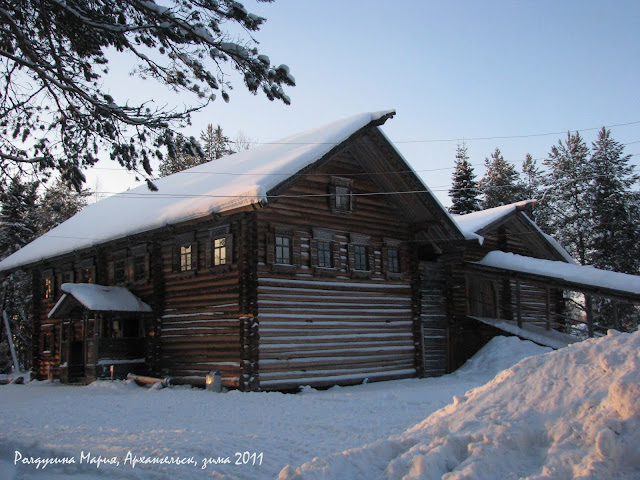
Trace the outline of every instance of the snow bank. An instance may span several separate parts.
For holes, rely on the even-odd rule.
[[[84,387],[62,385],[58,382],[33,381],[23,385],[0,386],[0,404],[6,407],[0,417],[0,478],[28,480],[73,479],[103,478],[194,480],[207,478],[243,480],[274,479],[286,464],[300,465],[312,457],[323,457],[402,432],[451,402],[452,398],[489,381],[498,373],[528,356],[551,351],[515,337],[496,337],[454,374],[424,379],[416,378],[318,390],[306,387],[302,395],[262,392],[215,394],[203,390],[177,386],[157,391],[118,382],[98,381]],[[125,458],[128,452],[154,457],[167,455],[193,457],[199,461],[204,457],[229,457],[235,462],[235,452],[264,453],[261,465],[222,464],[196,467],[149,465],[136,467],[104,465],[97,471],[95,466],[85,464],[66,467],[50,466],[44,471],[28,465],[14,465],[15,449],[33,457],[80,457],[82,450],[96,456]]]
[[[401,435],[306,463],[297,469],[287,465],[280,473],[279,479],[441,479],[453,480],[460,479],[493,480],[498,478],[555,479],[623,479],[640,478],[640,332],[629,334],[610,332],[607,337],[585,341],[548,354],[531,357],[504,371],[488,384],[470,391]]]

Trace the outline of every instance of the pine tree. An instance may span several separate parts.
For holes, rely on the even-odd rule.
[[[592,147],[591,164],[593,179],[589,193],[592,206],[593,228],[591,239],[591,248],[593,252],[592,264],[598,268],[615,270],[625,273],[638,273],[640,259],[633,254],[640,238],[640,220],[635,209],[634,194],[633,187],[637,185],[640,178],[634,171],[634,167],[629,164],[631,155],[623,155],[624,146],[612,139],[610,131],[603,127]]]
[[[538,166],[537,163],[530,154],[526,154],[525,160],[523,161],[522,168],[522,191],[525,199],[534,199],[540,201],[542,194],[541,186],[543,182],[543,175]],[[537,222],[539,217],[540,217],[544,214],[537,205],[534,205],[531,211],[532,218]]]
[[[519,174],[514,165],[506,161],[497,147],[490,158],[485,158],[486,171],[479,183],[480,190],[483,196],[483,200],[482,205],[483,209],[491,208],[523,200],[524,194],[522,186],[519,178]]]
[[[572,134],[568,132],[566,142],[560,140],[557,145],[552,147],[548,157],[543,162],[549,169],[544,181],[544,190],[542,206],[546,211],[543,228],[557,239],[581,265],[589,264],[591,257],[589,246],[589,239],[593,230],[593,221],[590,211],[590,202],[589,195],[592,172],[588,157],[589,149],[579,133]]]
[[[38,182],[22,183],[18,177],[14,177],[1,196],[2,206],[0,213],[0,259],[5,258],[36,238],[38,234],[38,192]],[[25,312],[30,312],[32,303],[32,295],[31,276],[23,271],[16,271],[7,278],[4,285],[6,299],[4,307],[7,313],[18,360],[22,369],[29,369],[31,356],[31,346],[32,324]],[[3,323],[2,340],[6,338]]]
[[[39,207],[37,212],[38,230],[40,235],[47,232],[56,226],[70,218],[81,210],[88,204],[88,200],[92,193],[89,189],[84,189],[79,193],[71,189],[61,181],[57,180],[50,188],[46,189],[39,203]]]
[[[163,177],[173,174],[203,163],[207,161],[202,154],[202,151],[194,137],[187,138],[179,134],[169,142],[168,155],[161,160],[159,167],[159,175]]]
[[[212,124],[208,124],[206,129],[201,132],[200,138],[203,143],[203,149],[205,156],[204,161],[208,162],[219,159],[227,155],[234,153],[230,146],[232,142],[228,137],[224,135],[220,125],[214,128]]]
[[[468,157],[466,144],[462,143],[457,146],[455,160],[455,169],[452,175],[452,187],[449,191],[449,195],[453,203],[448,211],[453,214],[465,214],[481,210],[479,200],[480,192],[476,181],[474,172]]]
[[[640,210],[634,189],[638,184],[640,178],[634,171],[634,167],[629,164],[631,155],[624,155],[624,146],[611,138],[611,132],[603,127],[599,132],[597,140],[592,144],[592,152],[590,162],[593,175],[589,196],[593,221],[593,229],[590,237],[591,263],[598,268],[632,274],[640,274]],[[618,305],[617,315],[620,323],[628,328],[638,327],[640,319],[637,310],[630,305]],[[595,303],[595,309],[600,315],[599,323],[605,326],[620,327],[614,324],[613,305],[610,301],[598,298]]]

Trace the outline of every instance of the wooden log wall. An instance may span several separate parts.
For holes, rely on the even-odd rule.
[[[221,370],[224,386],[236,388],[240,386],[242,372],[241,368],[243,328],[240,307],[240,283],[236,247],[224,266],[211,267],[209,244],[211,240],[211,229],[217,225],[205,223],[190,228],[184,227],[161,241],[162,272],[164,297],[159,336],[160,364],[160,375],[172,377],[178,383],[204,385],[206,374],[210,371]],[[180,247],[176,239],[185,232],[193,232],[192,239],[198,246],[196,255],[193,259],[195,270],[186,272],[174,271],[176,249]],[[229,224],[235,247],[241,235],[239,217],[234,217]]]
[[[293,388],[303,385],[322,386],[359,383],[366,379],[377,380],[411,377],[416,374],[415,346],[416,342],[412,305],[411,279],[407,249],[401,249],[402,274],[391,278],[384,272],[384,238],[390,238],[407,243],[409,228],[401,220],[402,216],[393,203],[381,196],[357,196],[352,213],[332,213],[328,197],[279,198],[257,214],[258,261],[259,385],[264,390]],[[334,158],[313,175],[302,178],[288,188],[286,195],[323,195],[329,193],[332,174],[352,179],[353,193],[375,192],[380,190],[363,171],[348,150]],[[292,267],[274,266],[269,250],[275,226],[287,229],[292,239]],[[312,245],[317,228],[331,232],[334,262],[333,269],[316,269]],[[353,271],[353,250],[349,247],[355,235],[368,238],[370,275]]]
[[[442,263],[434,262],[420,262],[421,325],[423,338],[424,372],[425,376],[438,376],[448,372],[449,320],[447,305],[447,286],[445,272]]]

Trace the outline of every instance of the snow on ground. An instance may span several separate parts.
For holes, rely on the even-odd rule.
[[[453,403],[431,415],[422,422],[404,433],[323,458],[316,458],[298,468],[286,466],[277,478],[282,480],[357,479],[444,479],[448,480],[541,479],[640,479],[640,332],[629,334],[610,332],[607,337],[584,341],[548,354],[528,358],[500,374],[489,383],[454,399]]]
[[[119,478],[148,479],[189,479],[196,478],[263,479],[276,478],[285,465],[299,465],[316,457],[323,457],[397,434],[404,431],[451,402],[454,395],[461,398],[467,390],[480,386],[525,357],[544,353],[551,350],[513,337],[497,337],[454,374],[436,378],[383,382],[318,391],[308,388],[297,394],[232,392],[221,394],[183,387],[155,390],[114,382],[97,382],[85,387],[63,386],[58,383],[32,382],[25,385],[0,385],[0,479],[54,479],[58,478],[89,479]],[[133,456],[146,456],[157,460],[165,457],[192,458],[198,465],[136,465],[134,469],[127,459],[128,451]],[[41,466],[21,463],[27,458],[75,460],[75,464]],[[230,459],[231,464],[212,464],[202,469],[204,457]],[[87,460],[96,459],[116,458],[120,465],[88,464]],[[248,464],[235,466],[238,451]],[[16,465],[16,450],[23,458]],[[349,475],[339,475],[331,478],[349,479]]]

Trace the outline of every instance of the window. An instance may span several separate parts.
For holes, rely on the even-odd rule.
[[[354,199],[352,195],[352,181],[351,179],[336,177],[331,177],[330,193],[331,205],[330,205],[332,213],[350,213],[353,209]]]
[[[330,241],[322,240],[317,240],[317,266],[324,268],[333,268],[333,259],[331,245]]]
[[[74,273],[71,269],[62,273],[61,280],[62,283],[73,283],[74,279]]]
[[[180,248],[180,272],[184,272],[192,270],[192,252],[193,248],[191,243],[188,245],[182,245]]]
[[[363,245],[354,245],[354,266],[355,270],[365,271],[369,270],[368,261],[368,256],[367,247]]]
[[[44,291],[45,289],[44,295],[45,299],[51,299],[53,296],[53,282],[52,278],[46,278],[45,280],[45,284]]]
[[[215,266],[226,265],[226,237],[221,237],[223,238],[218,238],[214,239],[213,246],[214,253],[213,264]]]
[[[387,249],[387,268],[389,273],[400,273],[400,269],[399,258],[398,248],[393,247]]]
[[[139,281],[147,279],[147,258],[146,254],[142,254],[134,256],[134,281]]]
[[[95,283],[95,269],[94,262],[92,258],[83,261],[78,264],[78,268],[77,273],[78,283]]]
[[[126,259],[127,258],[124,257],[114,260],[114,283],[119,284],[125,283],[126,279]]]
[[[290,239],[288,236],[276,235],[275,240],[275,264],[291,264],[291,258]]]
[[[336,186],[335,203],[335,208],[338,209],[347,210],[349,206],[349,197],[350,195],[349,188],[344,186]]]
[[[42,336],[42,353],[51,353],[54,347],[53,331],[47,328],[47,329],[43,331]]]

